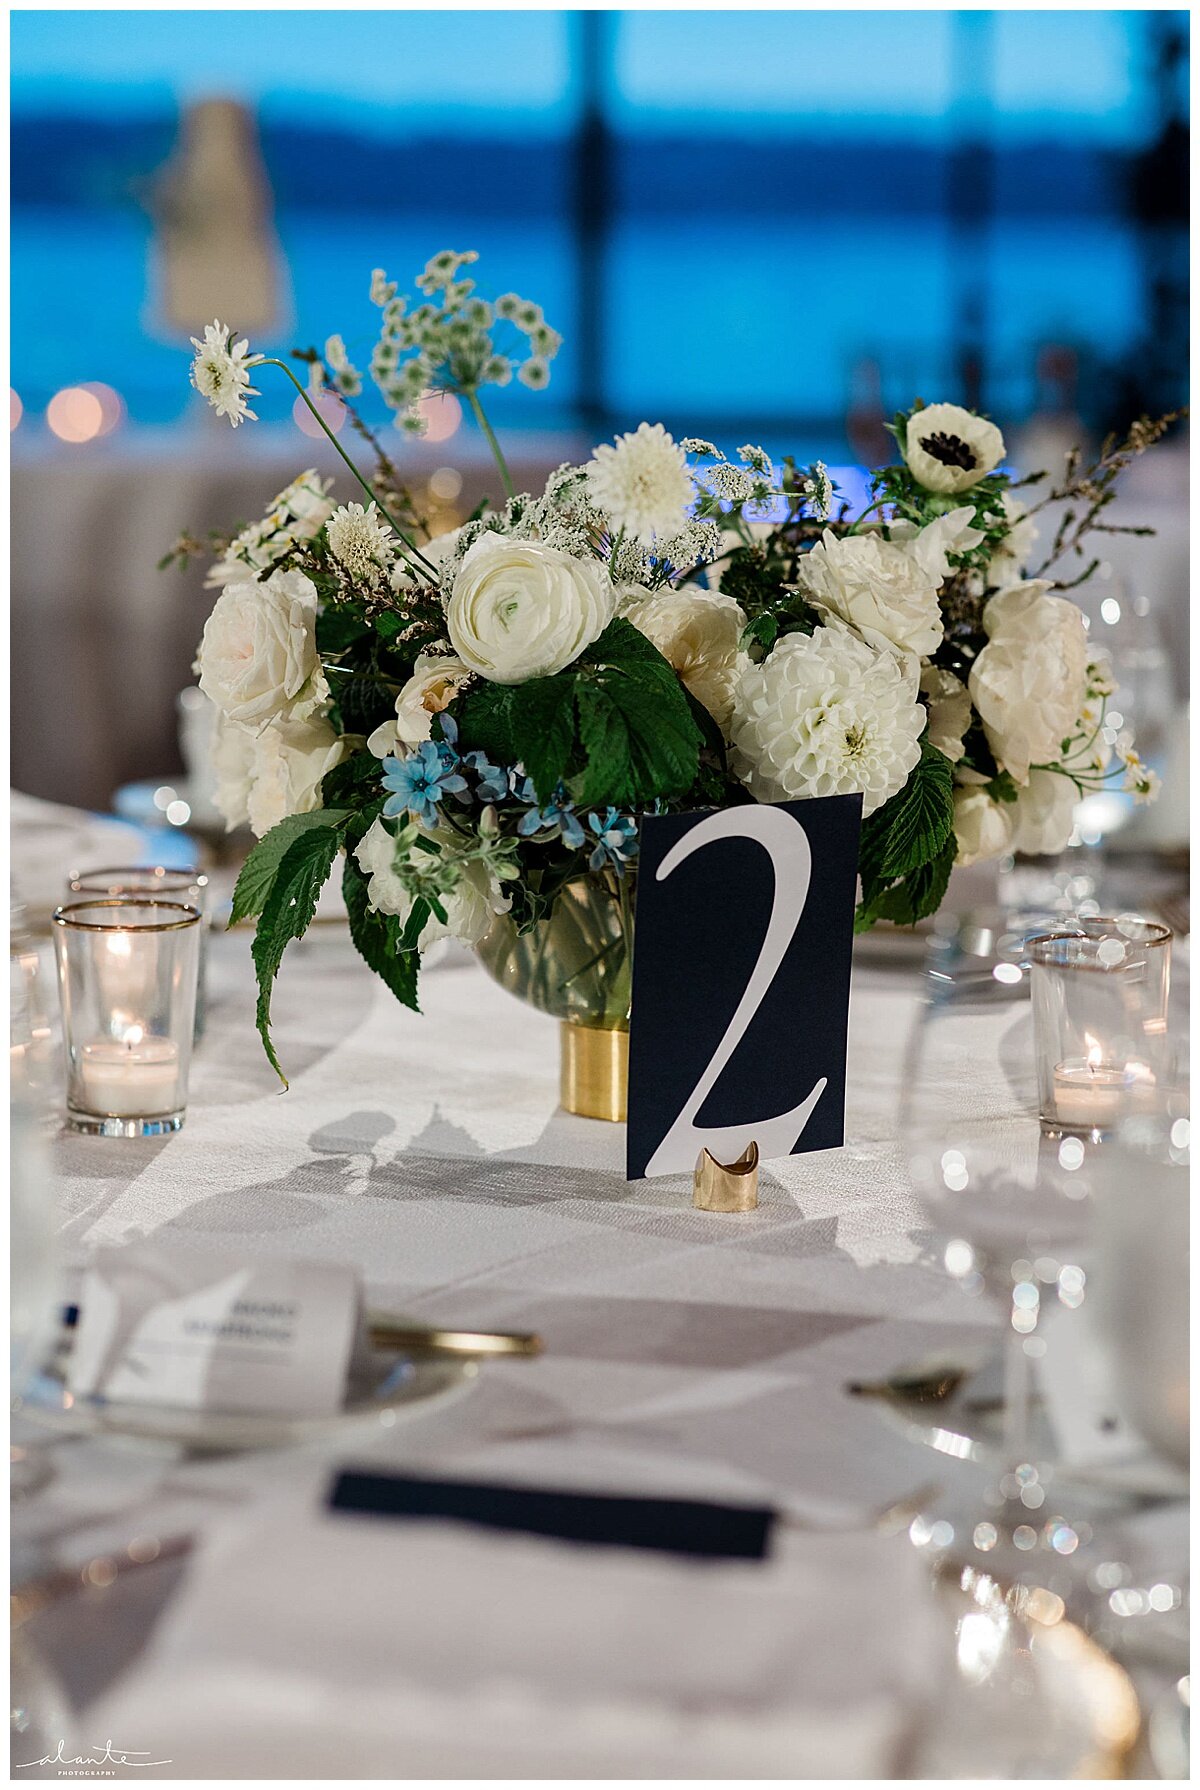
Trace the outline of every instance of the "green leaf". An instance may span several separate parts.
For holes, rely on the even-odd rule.
[[[339,828],[327,825],[300,833],[284,851],[259,917],[252,952],[258,985],[256,1021],[268,1059],[286,1087],[287,1083],[270,1037],[270,1013],[273,984],[288,942],[303,935],[313,919],[319,894],[330,872],[341,841]]]
[[[518,757],[514,749],[511,718],[513,701],[518,687],[506,686],[480,680],[478,685],[452,703],[449,708],[460,727],[460,745],[465,749],[482,750],[493,763],[512,765]]]
[[[368,750],[363,749],[353,753],[325,774],[321,788],[323,803],[332,808],[343,808],[373,801],[381,791],[382,761]]]
[[[427,904],[419,900],[415,903],[406,928],[397,916],[371,910],[368,901],[368,880],[355,862],[347,855],[343,876],[343,892],[349,918],[350,937],[361,957],[405,1006],[416,1012],[420,1011],[417,996],[419,954],[414,946],[429,912]]]
[[[865,860],[874,877],[889,880],[901,877],[936,858],[953,832],[953,770],[950,760],[922,735],[920,759],[903,788],[863,823],[860,866]]]
[[[369,625],[356,614],[344,607],[327,607],[317,617],[315,631],[316,643],[320,653],[338,654],[370,633]]]
[[[353,815],[347,809],[320,809],[309,813],[290,816],[281,821],[257,842],[247,857],[236,883],[229,925],[261,913],[286,853],[295,842],[313,830],[341,828]]]
[[[582,770],[570,779],[572,799],[581,807],[597,806],[614,792],[623,792],[630,787],[632,776],[629,731],[623,716],[609,694],[598,684],[579,681],[573,693],[585,763]]]
[[[855,914],[855,932],[865,931],[879,919],[886,919],[898,925],[911,925],[937,911],[945,895],[956,852],[956,842],[952,836],[934,859],[910,872],[904,879],[875,893],[872,899],[864,898]]]
[[[573,701],[578,683],[569,671],[549,678],[533,680],[514,689],[509,709],[513,762],[523,763],[542,802],[548,801],[565,775],[574,741]]]
[[[393,641],[409,623],[409,618],[395,611],[386,610],[375,613],[372,624],[377,635],[384,641]]]

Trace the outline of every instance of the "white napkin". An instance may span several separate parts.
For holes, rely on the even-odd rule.
[[[439,1523],[277,1511],[256,1530],[230,1534],[198,1560],[177,1605],[157,1634],[149,1662],[131,1672],[90,1716],[91,1727],[171,1762],[165,1776],[480,1778],[892,1777],[925,1711],[946,1644],[919,1556],[899,1537],[786,1535],[769,1562],[689,1562],[647,1552],[581,1547]]]

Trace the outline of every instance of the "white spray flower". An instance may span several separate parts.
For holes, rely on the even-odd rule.
[[[685,526],[694,492],[683,449],[660,424],[641,423],[637,431],[617,437],[614,444],[598,445],[587,468],[590,500],[609,517],[613,525],[649,545],[656,536],[676,536]]]
[[[258,390],[250,385],[249,369],[263,361],[263,355],[250,353],[247,339],[231,344],[231,330],[217,321],[205,328],[204,339],[191,338],[193,347],[197,350],[192,362],[191,381],[196,390],[207,399],[217,413],[227,417],[235,428],[246,417],[257,421],[257,415],[247,406],[246,397],[259,395]]]
[[[390,527],[381,522],[374,502],[365,507],[358,502],[337,508],[328,523],[326,532],[331,553],[354,582],[374,586],[390,567],[395,551],[395,537]]]

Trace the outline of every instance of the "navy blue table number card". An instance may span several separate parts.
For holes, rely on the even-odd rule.
[[[640,832],[630,1044],[627,1149],[627,1178],[691,1172],[705,1147],[721,1163],[733,1162],[755,1140],[762,1159],[837,1147],[843,1143],[849,990],[862,797],[849,795],[642,819]]]

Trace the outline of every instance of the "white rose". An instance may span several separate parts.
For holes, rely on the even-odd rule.
[[[248,804],[254,748],[254,735],[229,720],[217,710],[213,729],[211,759],[214,775],[213,802],[226,821],[226,830],[231,831],[247,825],[249,820]]]
[[[926,490],[953,495],[971,488],[996,467],[1004,457],[1005,445],[1001,432],[993,423],[959,406],[945,403],[931,405],[912,412],[907,425],[903,455],[912,474]]]
[[[464,865],[455,889],[439,896],[448,918],[445,925],[431,912],[421,932],[418,944],[422,950],[450,935],[472,945],[478,943],[504,905],[493,896],[485,870],[476,862]],[[378,819],[362,838],[354,854],[368,879],[368,899],[372,909],[391,914],[406,923],[415,899],[394,870],[395,840]]]
[[[326,720],[319,718],[304,721],[275,723],[260,730],[252,739],[253,750],[247,803],[248,819],[254,833],[261,837],[288,815],[310,813],[320,805],[320,786],[323,776],[345,757],[356,741],[337,735]]]
[[[874,532],[840,538],[827,529],[818,543],[802,558],[798,578],[805,594],[853,626],[875,646],[889,645],[923,657],[935,651],[944,634],[938,599],[938,585],[906,545],[887,541]]]
[[[730,597],[709,593],[690,584],[675,589],[667,588],[646,596],[644,601],[628,610],[628,619],[665,657],[695,699],[701,703],[724,729],[729,721],[737,672],[738,645],[746,618],[740,606]]]
[[[903,786],[920,756],[919,738],[925,723],[925,709],[918,699],[917,663],[888,649],[877,652],[836,618],[811,635],[786,635],[759,666],[743,657],[730,733],[735,771],[759,799],[769,800],[863,792],[863,815],[871,813]]]
[[[615,594],[607,572],[599,562],[580,560],[541,543],[516,541],[490,533],[480,538],[467,552],[455,578],[447,612],[447,628],[456,653],[469,668],[492,681],[510,685],[553,674],[573,662],[602,632],[614,615]]]
[[[382,724],[368,737],[368,748],[376,756],[382,759],[396,754],[400,746],[412,747],[430,739],[433,716],[446,708],[466,681],[474,674],[457,656],[424,654],[417,658],[412,676],[399,693],[396,700],[396,719]]]
[[[319,664],[315,635],[317,600],[314,586],[301,572],[276,572],[264,582],[242,581],[226,584],[206,623],[197,661],[200,686],[229,719],[249,727],[276,719],[301,720],[328,701],[328,688]]]
[[[954,763],[962,757],[965,736],[970,726],[972,707],[969,691],[959,678],[947,670],[929,665],[922,668],[920,679],[920,690],[928,699],[929,742]]]
[[[998,856],[1011,848],[1013,828],[1013,806],[995,801],[983,788],[969,787],[956,789],[954,793],[954,824],[957,846],[955,864],[966,867],[978,861]]]
[[[969,676],[970,692],[996,759],[1021,784],[1028,782],[1031,764],[1056,761],[1083,706],[1087,684],[1088,643],[1082,612],[1067,599],[1047,596],[1047,583],[1030,579],[992,597],[984,609],[983,624],[989,640],[976,659]]]
[[[1053,855],[1065,849],[1073,832],[1075,807],[1079,799],[1077,788],[1066,775],[1035,769],[1012,808],[1016,818],[1011,849],[1033,855]]]

